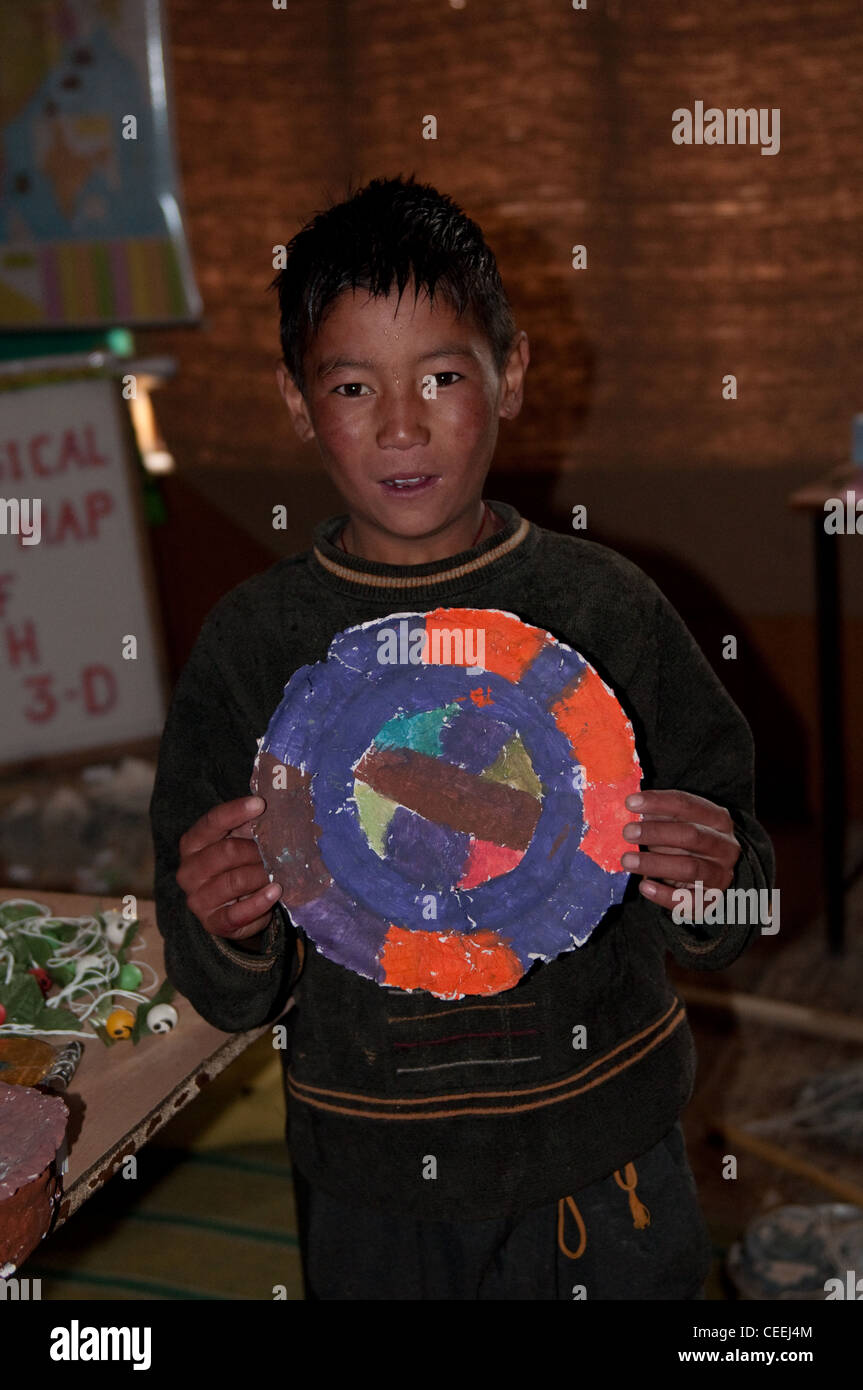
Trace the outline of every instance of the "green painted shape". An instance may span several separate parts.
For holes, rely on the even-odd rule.
[[[398,803],[384,797],[362,782],[354,781],[354,796],[358,808],[360,824],[371,847],[381,858],[385,858],[385,846],[388,827]]]
[[[534,770],[530,757],[519,735],[517,734],[506,743],[494,763],[480,774],[481,779],[506,784],[517,789],[525,791],[539,799],[542,794],[542,785]]]
[[[441,756],[440,734],[442,729],[461,710],[457,702],[445,706],[411,715],[400,713],[383,725],[375,737],[374,744],[377,749],[394,748],[408,748],[435,757]]]

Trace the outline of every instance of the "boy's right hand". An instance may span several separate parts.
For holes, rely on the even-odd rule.
[[[217,805],[198,820],[179,840],[180,862],[176,875],[177,882],[184,893],[190,910],[209,934],[240,940],[260,935],[269,923],[274,905],[283,892],[279,884],[270,881],[251,831],[251,823],[262,815],[267,805],[262,797],[241,798]]]

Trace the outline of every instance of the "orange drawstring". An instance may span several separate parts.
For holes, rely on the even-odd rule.
[[[649,1211],[638,1198],[635,1193],[637,1182],[637,1176],[634,1164],[629,1162],[624,1169],[625,1180],[621,1179],[619,1170],[615,1170],[614,1177],[619,1187],[628,1192],[630,1210],[632,1214],[634,1227],[638,1229],[643,1229],[650,1225],[651,1219]]]
[[[558,1244],[562,1253],[571,1259],[577,1259],[582,1255],[586,1247],[586,1230],[579,1210],[572,1196],[566,1196],[558,1201]],[[630,1162],[625,1166],[623,1179],[617,1169],[614,1173],[614,1178],[619,1187],[628,1193],[629,1205],[635,1229],[645,1229],[651,1222],[650,1212],[636,1195],[637,1173],[634,1164]],[[578,1251],[572,1252],[565,1243],[564,1234],[565,1214],[567,1205],[576,1220],[580,1236]]]
[[[586,1245],[586,1232],[582,1217],[576,1204],[571,1196],[559,1199],[558,1208],[558,1242],[561,1252],[571,1259],[577,1259],[582,1255]],[[573,1253],[567,1246],[564,1239],[565,1205],[568,1205],[576,1220],[580,1235],[579,1249]]]

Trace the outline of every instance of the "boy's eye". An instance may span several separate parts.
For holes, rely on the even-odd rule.
[[[364,383],[352,382],[354,383],[342,383],[334,389],[334,393],[340,393],[345,395],[349,398],[356,398],[364,388]],[[461,379],[461,374],[454,371],[441,371],[430,375],[434,377],[440,386],[445,387],[451,383],[447,381],[441,382],[440,378],[450,378]]]
[[[363,384],[355,382],[353,383],[344,383],[334,389],[335,393],[350,393],[349,398],[353,398],[354,395],[353,388],[362,388]]]

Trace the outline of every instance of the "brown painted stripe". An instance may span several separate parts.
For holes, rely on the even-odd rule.
[[[566,1101],[611,1079],[641,1059],[673,1033],[686,1018],[686,1010],[676,996],[672,1004],[659,1019],[585,1067],[560,1080],[532,1087],[497,1091],[476,1091],[458,1094],[397,1100],[339,1091],[299,1083],[289,1069],[288,1086],[295,1099],[318,1108],[349,1116],[386,1120],[421,1120],[453,1117],[459,1115],[503,1115],[519,1113]],[[553,1090],[561,1093],[510,1105],[457,1107],[456,1102],[468,1100],[488,1100],[495,1097],[506,1099],[533,1095]],[[316,1098],[308,1092],[357,1101],[367,1105],[387,1105],[394,1108],[391,1113],[330,1104]],[[582,1085],[575,1084],[622,1052],[648,1037],[649,1041],[638,1051]],[[446,1104],[448,1108],[433,1111],[406,1113],[399,1106],[423,1106],[436,1103]]]
[[[541,802],[531,794],[503,784],[484,781],[454,765],[411,749],[378,749],[373,747],[364,756],[355,770],[356,777],[380,794],[436,823],[474,835],[478,839],[517,850],[525,850],[530,844],[541,810]]]
[[[256,841],[270,864],[277,866],[275,877],[283,889],[281,901],[285,908],[297,907],[318,897],[333,881],[318,849],[319,825],[315,822],[311,783],[311,775],[289,764],[283,764],[270,753],[260,751],[253,770],[251,790],[267,802],[266,812],[253,825]]]

